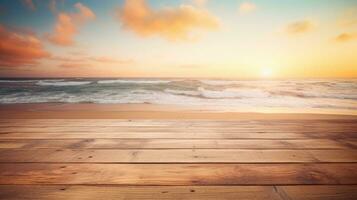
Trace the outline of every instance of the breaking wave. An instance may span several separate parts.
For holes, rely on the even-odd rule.
[[[172,81],[158,80],[127,80],[117,79],[115,80],[101,80],[96,82],[99,84],[111,84],[115,83],[130,84],[159,84],[168,83]]]
[[[90,81],[57,81],[59,80],[55,81],[51,80],[43,81],[41,80],[37,82],[36,85],[43,86],[76,86],[89,84],[92,82]]]
[[[43,102],[88,103],[140,103],[163,104],[185,105],[223,107],[227,109],[231,109],[249,106],[253,108],[258,107],[269,108],[273,107],[296,108],[315,108],[352,109],[357,110],[357,80],[350,79],[340,80],[239,80],[177,79],[4,79],[0,81],[0,103],[39,103]]]

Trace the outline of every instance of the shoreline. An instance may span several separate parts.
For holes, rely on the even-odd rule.
[[[231,112],[210,110],[194,107],[188,107],[168,105],[142,104],[111,104],[65,103],[32,103],[30,104],[0,104],[0,110],[1,112],[0,119],[183,119],[181,120],[190,119],[225,120],[319,120],[323,119],[327,120],[332,119],[344,119],[357,120],[357,115],[317,113],[309,113],[263,112],[248,112],[244,111],[240,112],[233,111]]]

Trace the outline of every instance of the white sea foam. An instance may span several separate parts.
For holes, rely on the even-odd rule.
[[[186,90],[177,90],[169,89],[165,89],[164,92],[178,95],[183,95],[194,96],[198,96],[202,94],[198,91]]]
[[[47,80],[45,81],[41,80],[37,82],[36,85],[45,86],[76,86],[89,84],[92,82],[90,81],[59,81]]]
[[[115,83],[130,84],[156,84],[169,83],[172,81],[164,80],[126,80],[120,79],[116,79],[114,80],[101,80],[96,82],[99,84],[111,84]]]
[[[229,80],[201,80],[202,83],[209,85],[219,86],[226,85],[230,85],[239,83],[239,81]]]
[[[270,94],[267,92],[261,90],[255,89],[238,89],[230,88],[222,90],[217,91],[204,89],[205,88],[199,87],[198,90],[201,94],[203,97],[210,98],[218,98],[216,99],[223,98],[221,99],[228,98],[264,98],[269,96]]]
[[[263,108],[294,108],[298,109],[303,108],[323,108],[334,109],[357,110],[357,80],[281,80],[271,81],[267,80],[263,81],[255,80],[248,81],[240,80],[203,80],[197,79],[183,80],[178,79],[174,80],[170,79],[101,79],[97,80],[89,79],[35,79],[31,80],[23,79],[13,80],[0,80],[0,103],[33,103],[48,102],[81,103],[85,102],[98,103],[139,103],[166,104],[194,106],[205,106],[219,108],[223,108],[227,110],[245,108],[249,107],[253,109],[258,107]],[[21,81],[27,81],[20,84],[14,84]],[[66,87],[56,87],[58,86],[68,86]]]
[[[37,80],[0,80],[0,83],[25,83],[34,82]]]

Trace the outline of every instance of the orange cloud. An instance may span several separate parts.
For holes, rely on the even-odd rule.
[[[240,4],[239,8],[239,12],[242,14],[245,14],[250,13],[256,10],[256,8],[257,8],[255,4],[248,2],[242,2],[244,3]]]
[[[346,20],[342,20],[340,23],[341,25],[345,27],[349,27],[356,26],[357,24],[357,19],[344,19]]]
[[[52,60],[66,62],[82,62],[85,60],[81,57],[73,57],[57,56],[52,56],[50,59]]]
[[[19,66],[32,65],[36,64],[39,59],[46,58],[51,55],[46,51],[45,51],[41,42],[35,35],[26,33],[14,32],[8,30],[4,27],[0,25],[0,66],[4,67],[12,67]]]
[[[357,33],[343,33],[339,34],[335,39],[337,42],[345,42],[357,39]]]
[[[343,14],[339,17],[337,21],[339,26],[344,27],[352,27],[357,25],[357,7],[352,7],[345,10],[344,10]]]
[[[125,60],[119,59],[108,57],[103,56],[101,57],[90,57],[89,59],[93,61],[102,63],[115,64],[124,64],[133,63],[133,60]]]
[[[67,62],[60,64],[59,67],[68,68],[74,68],[87,67],[91,67],[92,65],[88,63],[84,62]]]
[[[314,26],[313,23],[307,20],[303,20],[301,21],[297,21],[287,25],[287,28],[286,26],[285,31],[287,34],[294,35],[300,34],[308,32],[312,30]]]
[[[33,11],[37,9],[36,8],[32,0],[23,0],[23,2],[26,6],[27,7],[31,10]]]
[[[193,0],[193,3],[198,6],[204,6],[207,2],[207,0]]]
[[[50,58],[52,59],[51,60],[62,62],[59,65],[59,67],[80,67],[96,65],[99,63],[103,65],[121,65],[134,63],[134,61],[129,59],[125,60],[126,59],[119,59],[111,57],[103,56],[80,56],[72,57],[58,56],[54,56]]]
[[[117,15],[125,28],[132,31],[141,36],[151,36],[155,35],[163,37],[169,40],[180,40],[191,39],[192,35],[190,35],[193,31],[198,29],[203,30],[213,30],[217,28],[219,24],[218,20],[207,11],[201,8],[197,8],[191,5],[182,5],[177,8],[164,8],[160,10],[154,10],[143,0],[126,0],[123,7],[118,11]]]
[[[74,44],[74,37],[78,32],[78,27],[82,26],[85,23],[95,18],[95,14],[93,13],[91,9],[81,4],[82,3],[78,3],[73,6],[76,7],[78,11],[77,13],[68,13],[62,12],[58,14],[57,19],[57,20],[53,33],[48,36],[48,38],[52,43],[63,46],[69,46]]]

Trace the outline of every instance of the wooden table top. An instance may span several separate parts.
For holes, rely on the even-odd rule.
[[[275,199],[283,200],[324,199],[357,199],[357,120],[228,120],[143,120],[101,119],[0,119],[0,199],[157,199],[254,199],[258,200]]]

